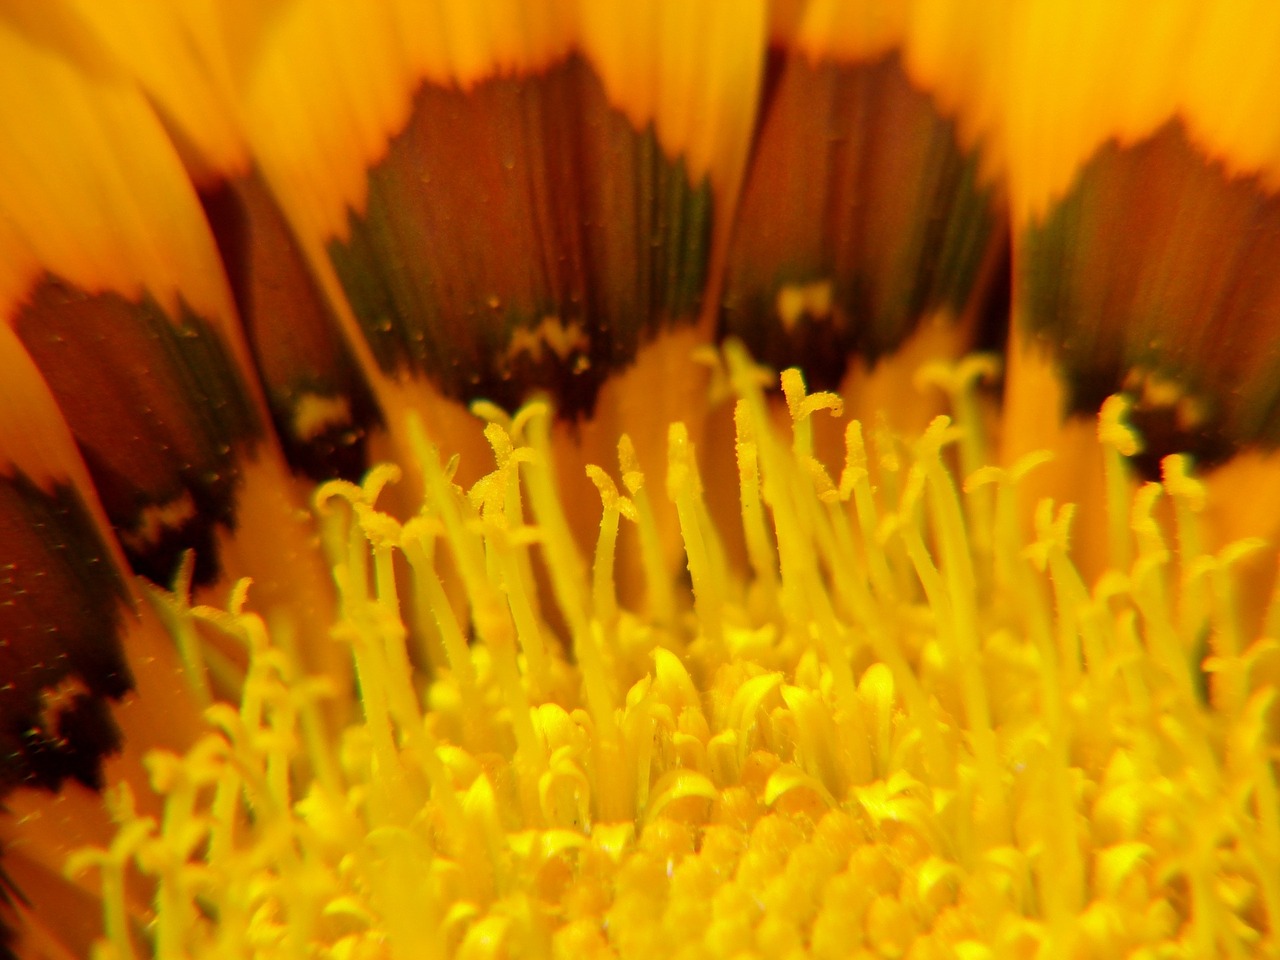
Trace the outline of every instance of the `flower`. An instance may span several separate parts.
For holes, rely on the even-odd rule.
[[[1263,4],[918,3],[344,4],[312,0],[214,6],[63,1],[0,14],[0,81],[11,148],[0,154],[1,526],[6,890],[19,955],[178,956],[703,956],[1272,955],[1280,952],[1280,805],[1276,791],[1278,605],[1270,603],[1276,497],[1267,494],[1276,438],[1272,259],[1279,147],[1269,109],[1278,18]]]

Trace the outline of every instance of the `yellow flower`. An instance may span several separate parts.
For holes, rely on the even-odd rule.
[[[713,957],[1280,956],[1280,643],[1274,595],[1280,308],[1280,127],[1272,107],[1280,17],[1267,3],[700,1],[162,3],[60,0],[0,10],[0,582],[0,822],[10,950],[19,957]]]

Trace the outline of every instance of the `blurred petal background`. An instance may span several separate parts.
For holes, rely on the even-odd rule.
[[[669,423],[682,420],[701,455],[701,483],[733,582],[763,577],[742,522],[733,412],[715,345],[739,341],[766,367],[801,367],[811,390],[840,394],[842,415],[813,429],[819,460],[839,464],[850,419],[918,435],[956,397],[915,387],[919,367],[987,351],[1003,364],[970,398],[998,466],[1048,448],[1055,462],[1021,484],[1025,519],[1043,496],[1080,505],[1071,554],[1089,586],[1107,569],[1127,574],[1144,549],[1117,510],[1144,480],[1170,479],[1167,454],[1192,454],[1205,489],[1198,541],[1169,538],[1185,569],[1243,537],[1274,538],[1280,526],[1280,271],[1279,12],[1268,2],[764,2],[448,2],[16,0],[0,6],[0,553],[0,777],[9,811],[1,827],[12,947],[20,956],[78,956],[100,935],[98,885],[63,879],[69,853],[112,837],[103,786],[133,783],[141,812],[159,815],[143,755],[196,743],[206,706],[239,700],[251,657],[217,631],[203,638],[201,670],[175,636],[184,617],[157,586],[219,608],[238,579],[252,577],[250,603],[303,669],[352,690],[350,654],[329,637],[340,604],[310,505],[313,485],[394,459],[409,475],[388,494],[391,512],[405,520],[430,472],[414,453],[411,411],[442,451],[460,453],[456,482],[476,482],[493,456],[466,406],[481,399],[509,411],[540,395],[556,408],[545,446],[565,503],[555,561],[530,573],[546,596],[558,591],[556,564],[583,578],[600,523],[598,486],[583,466],[617,463],[617,437],[628,434],[650,490],[655,543],[618,539],[618,602],[665,627],[662,611],[691,604],[677,505],[665,498]],[[1276,757],[1274,547],[1239,565],[1231,614],[1251,651],[1242,697],[1258,695],[1253,784],[1273,783]],[[1246,895],[1235,878],[1208,892],[1157,888],[1185,924],[1187,949],[1280,951],[1274,888]],[[1141,441],[1116,468],[1096,421],[1106,398],[1122,391]],[[1262,825],[1261,872],[1280,865],[1274,796],[1255,784],[1240,801]],[[1219,653],[1224,612],[1206,600],[1179,621],[1200,639],[1191,659]],[[1244,749],[1212,696],[1199,704],[1216,758]],[[151,923],[150,886],[134,872],[121,895],[138,930]],[[1219,901],[1250,932],[1203,936],[1203,903]],[[535,612],[564,637],[578,627],[549,601]],[[913,955],[881,916],[880,954]],[[1111,857],[1080,881],[1100,899]],[[1026,899],[1028,917],[1084,909]]]

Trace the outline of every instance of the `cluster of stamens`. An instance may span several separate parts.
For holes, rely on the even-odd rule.
[[[184,756],[152,756],[152,788],[165,798],[162,818],[139,816],[126,786],[110,794],[120,831],[110,848],[79,853],[69,870],[100,873],[107,920],[101,956],[122,960],[146,949],[161,957],[833,957],[1162,956],[1251,956],[1280,946],[1280,809],[1275,780],[1275,641],[1246,642],[1230,570],[1255,544],[1202,552],[1203,490],[1180,457],[1165,461],[1165,481],[1131,491],[1123,461],[1135,442],[1118,399],[1104,408],[1099,435],[1107,462],[1112,570],[1087,583],[1067,549],[1073,509],[1019,504],[1019,482],[1044,456],[1001,468],[988,464],[975,389],[991,365],[978,357],[930,373],[949,392],[957,421],[941,416],[914,442],[850,421],[838,479],[815,456],[811,418],[842,408],[835,394],[807,394],[798,371],[781,376],[791,434],[778,426],[758,368],[731,344],[722,371],[735,392],[742,561],[712,521],[688,431],[671,426],[667,481],[689,578],[676,575],[635,450],[621,438],[618,475],[590,466],[603,514],[591,562],[574,542],[552,468],[548,408],[537,402],[512,415],[480,405],[496,468],[465,491],[419,426],[414,454],[422,507],[404,523],[378,507],[398,469],[379,466],[361,484],[329,483],[315,497],[341,603],[332,635],[297,642],[348,644],[355,670],[352,684],[301,676],[296,653],[246,607],[242,588],[223,612],[166,599],[191,674],[205,673],[192,632],[220,631],[247,651],[240,703],[208,706],[209,733]],[[645,599],[631,610],[618,599],[614,553],[620,536],[637,536]],[[155,883],[155,912],[144,925],[125,911],[125,874],[135,869]],[[1171,502],[1177,548],[1156,514],[1160,500]]]

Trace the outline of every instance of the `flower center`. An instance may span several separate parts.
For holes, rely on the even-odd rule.
[[[120,831],[109,849],[81,851],[68,868],[101,872],[109,955],[370,957],[493,956],[935,956],[1124,951],[1173,942],[1189,955],[1243,955],[1280,923],[1280,812],[1269,746],[1274,694],[1257,665],[1275,661],[1274,642],[1245,643],[1230,567],[1255,544],[1202,553],[1197,517],[1205,497],[1180,457],[1165,461],[1165,481],[1131,492],[1122,460],[1137,444],[1117,399],[1104,409],[1099,432],[1109,477],[1111,570],[1089,585],[1068,556],[1072,508],[1044,502],[1024,524],[1018,481],[1048,457],[1033,457],[1005,469],[989,465],[974,385],[991,367],[980,357],[928,372],[950,394],[956,418],[939,417],[914,441],[850,421],[838,480],[815,455],[813,417],[842,410],[835,394],[807,394],[798,371],[781,375],[790,428],[778,424],[755,366],[731,344],[721,371],[736,394],[737,470],[744,560],[736,563],[712,517],[687,429],[672,425],[665,495],[674,506],[689,582],[673,575],[647,483],[626,436],[619,443],[621,489],[606,469],[588,467],[603,504],[599,535],[589,564],[572,539],[552,470],[546,406],[533,403],[512,417],[480,404],[496,468],[465,492],[419,428],[415,470],[425,491],[420,512],[403,524],[377,506],[397,468],[376,467],[361,486],[329,482],[315,496],[341,602],[332,638],[351,647],[355,688],[298,673],[295,639],[246,610],[242,587],[224,612],[174,603],[171,619],[194,674],[205,674],[193,625],[237,638],[248,653],[240,704],[209,707],[210,732],[183,757],[155,754],[149,767],[164,815],[141,816],[126,785],[109,794]],[[618,603],[613,558],[624,520],[640,543],[646,600],[634,611]],[[132,869],[155,881],[155,911],[144,928],[133,927],[123,890]],[[1157,502],[1171,503],[1175,551]]]

